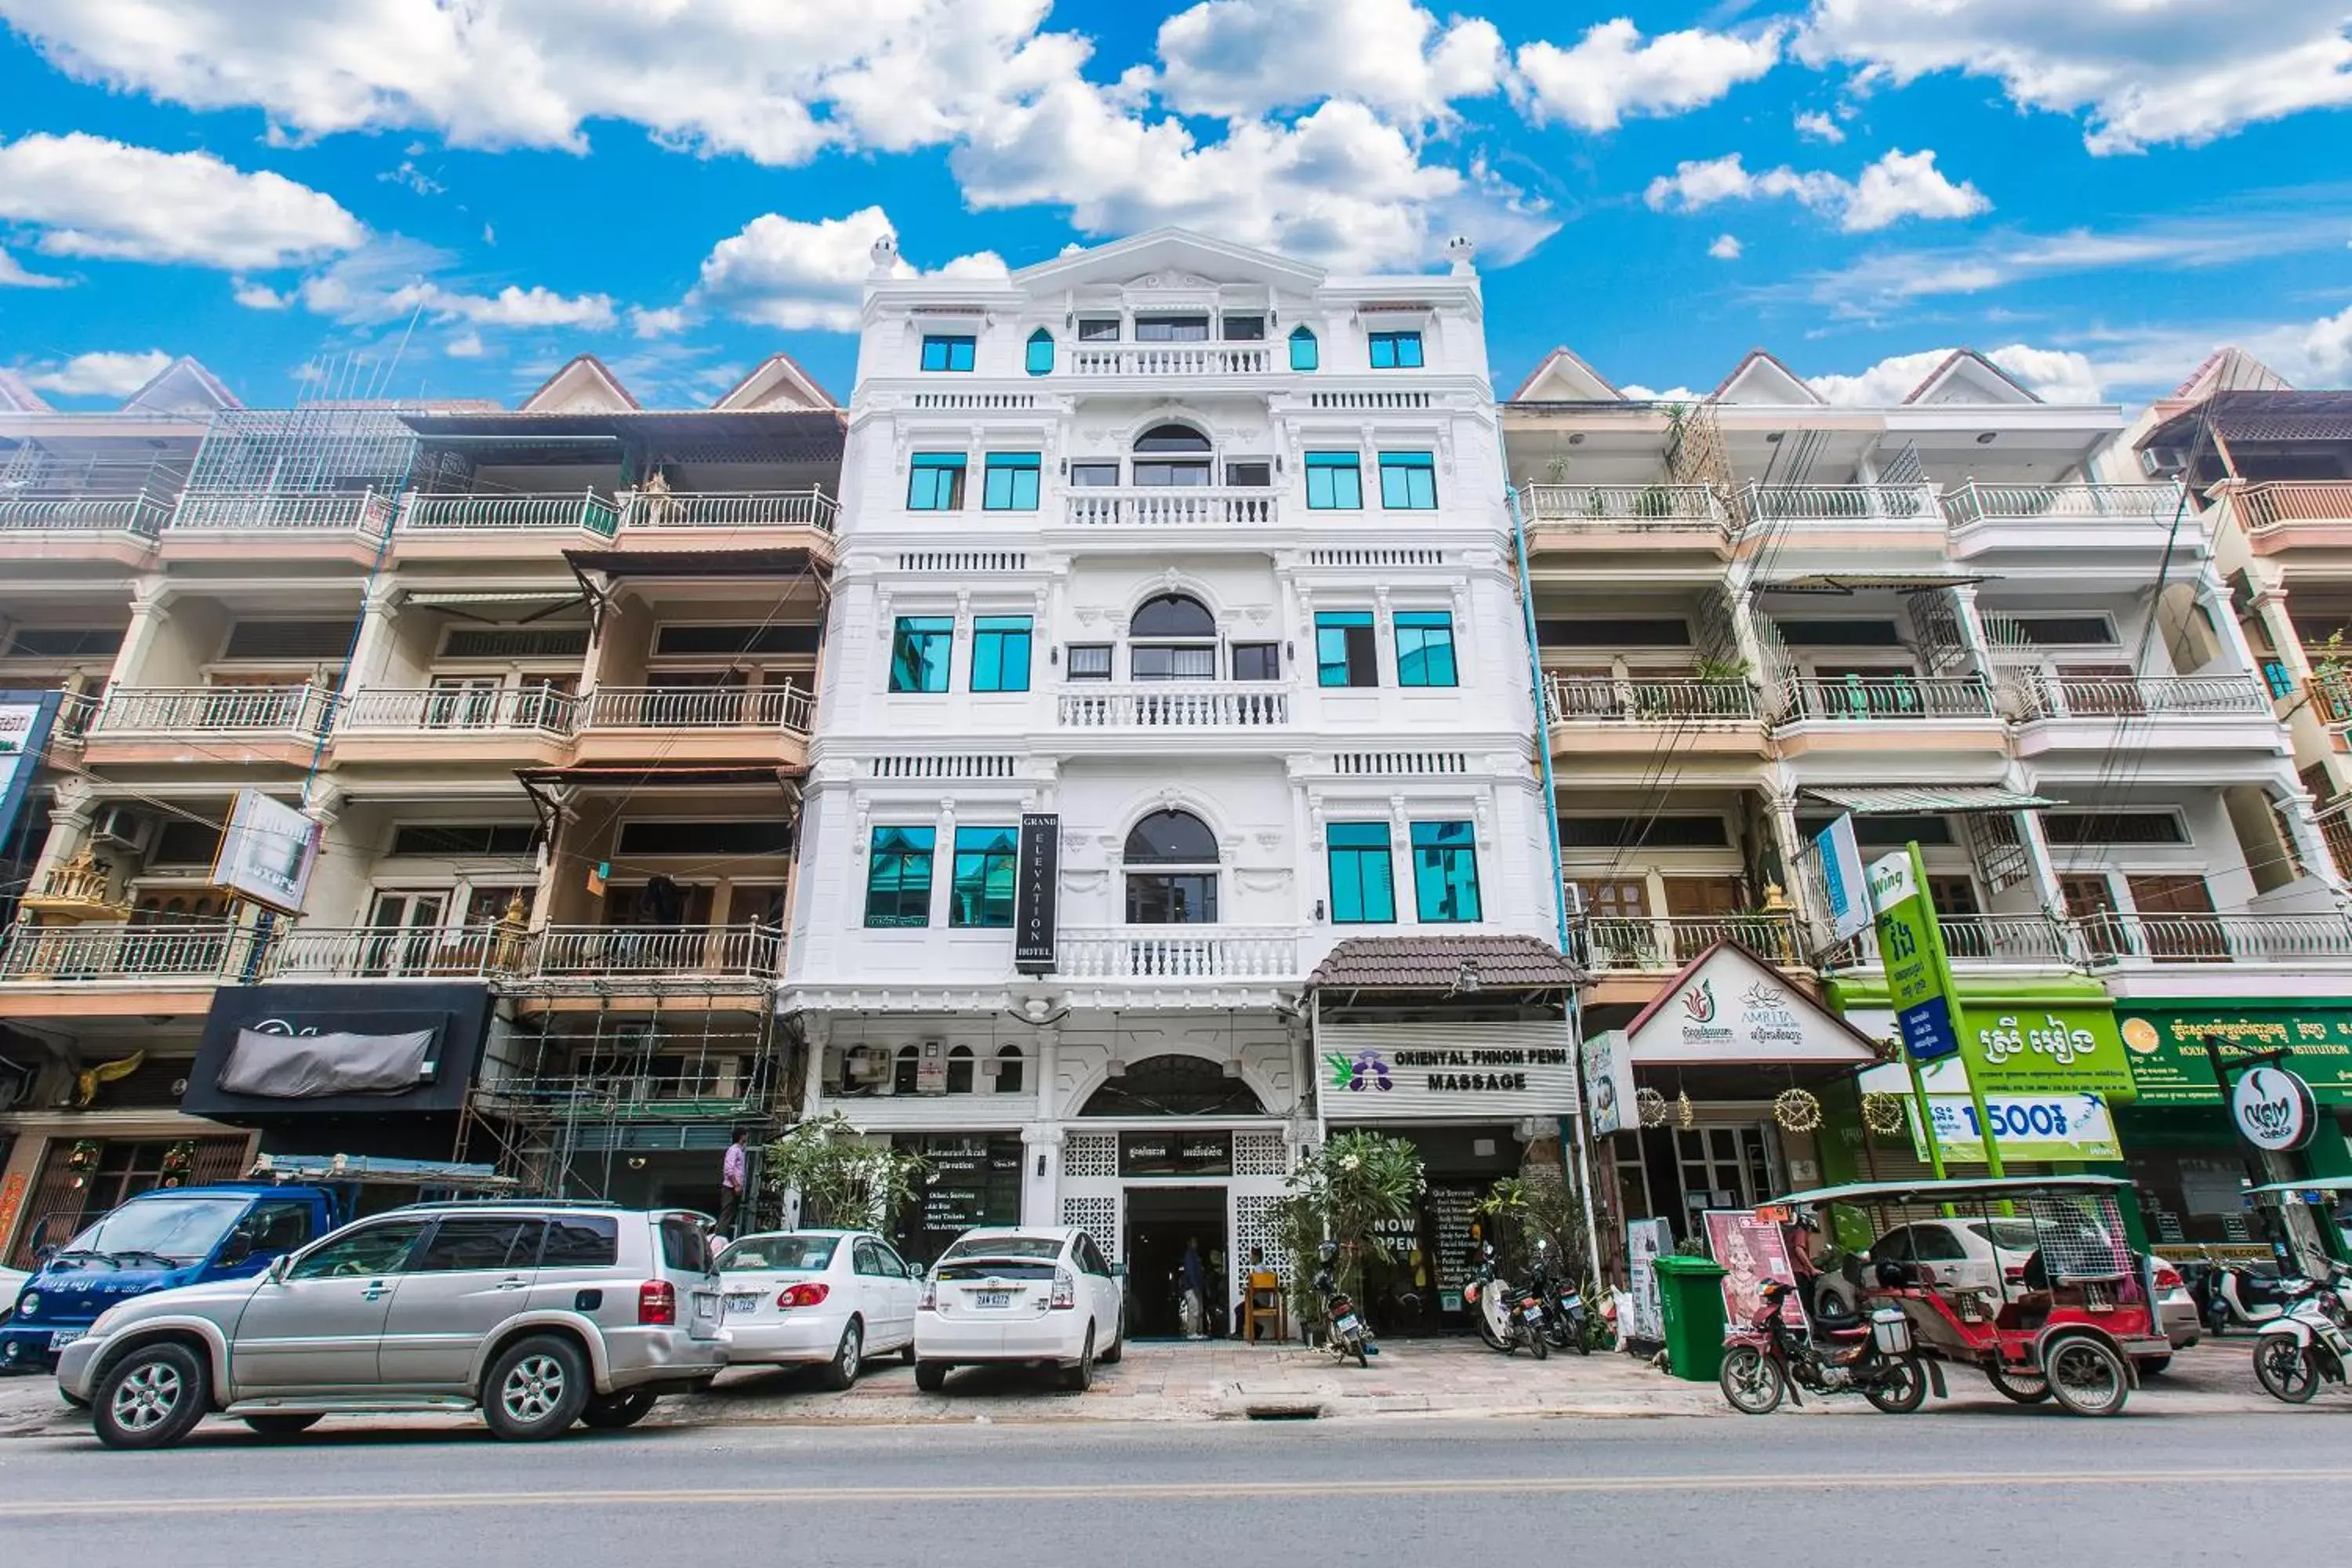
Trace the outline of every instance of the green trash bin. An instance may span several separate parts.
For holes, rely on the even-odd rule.
[[[1654,1262],[1663,1310],[1664,1339],[1672,1374],[1683,1380],[1705,1383],[1716,1382],[1721,1366],[1727,1318],[1720,1285],[1727,1270],[1707,1258],[1684,1256],[1660,1256]]]

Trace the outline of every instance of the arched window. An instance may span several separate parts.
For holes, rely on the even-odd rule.
[[[946,1089],[950,1094],[973,1092],[975,1059],[971,1047],[959,1045],[950,1048],[946,1072]]]
[[[1213,616],[1196,599],[1181,594],[1163,594],[1145,601],[1132,615],[1129,627],[1130,676],[1134,680],[1213,680],[1217,672],[1217,629]]]
[[[1134,483],[1140,486],[1174,487],[1207,486],[1213,479],[1212,445],[1206,436],[1188,426],[1171,423],[1150,427],[1135,441],[1133,465]]]
[[[1123,857],[1126,870],[1126,919],[1129,924],[1202,924],[1217,922],[1219,848],[1214,836],[1202,820],[1190,812],[1171,809],[1153,812],[1138,822],[1127,837]]]
[[[1163,1055],[1131,1062],[1120,1077],[1107,1079],[1087,1100],[1078,1112],[1081,1117],[1133,1116],[1264,1116],[1267,1111],[1253,1089],[1239,1077],[1228,1077],[1222,1063],[1191,1056]]]
[[[1303,325],[1296,328],[1289,336],[1290,367],[1294,372],[1314,372],[1319,367],[1319,351],[1317,338],[1309,329]]]
[[[913,1095],[918,1092],[919,1063],[919,1048],[912,1044],[898,1047],[894,1060],[893,1090],[895,1094]]]
[[[1027,341],[1025,355],[1025,369],[1032,376],[1042,376],[1051,374],[1055,367],[1055,340],[1049,331],[1041,327],[1034,331]]]
[[[1024,1058],[1018,1047],[1005,1046],[997,1052],[996,1092],[1003,1094],[1018,1093],[1023,1091]]]

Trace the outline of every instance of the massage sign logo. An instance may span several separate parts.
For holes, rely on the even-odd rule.
[[[1324,1059],[1330,1073],[1330,1087],[1360,1092],[1369,1089],[1386,1093],[1393,1089],[1392,1071],[1388,1060],[1378,1050],[1363,1049],[1351,1056],[1340,1053],[1327,1054]]]

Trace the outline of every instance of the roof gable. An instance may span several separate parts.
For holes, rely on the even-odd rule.
[[[208,415],[218,410],[242,408],[242,403],[211,373],[192,357],[179,356],[123,403],[122,411],[173,415]]]
[[[1016,271],[1012,281],[1025,289],[1064,289],[1099,285],[1126,285],[1147,277],[1196,278],[1209,283],[1267,283],[1305,290],[1319,286],[1328,275],[1325,270],[1271,251],[1233,244],[1183,228],[1163,227],[1093,247],[1074,251]]]
[[[585,353],[567,363],[520,405],[520,411],[530,413],[613,413],[636,411],[641,406],[597,356]]]
[[[1752,350],[1710,395],[1713,402],[1774,406],[1802,405],[1825,405],[1825,399],[1769,352],[1759,348]]]
[[[39,413],[51,411],[51,406],[34,391],[17,374],[0,366],[0,413]]]
[[[1972,348],[1955,350],[1905,398],[1905,405],[2017,405],[2039,404],[2042,400]]]
[[[1623,401],[1623,393],[1564,345],[1552,350],[1511,395],[1511,401],[1607,402]]]
[[[2202,362],[2172,395],[2173,400],[2203,398],[2220,391],[2293,391],[2292,384],[2278,373],[2241,348],[2231,345],[2218,349]]]
[[[1872,1066],[1881,1059],[1875,1045],[1865,1036],[1800,990],[1759,954],[1727,938],[1715,942],[1691,961],[1622,1031],[1633,1060],[1636,1065],[1748,1066],[1766,1063]]]
[[[837,406],[828,393],[787,353],[780,352],[770,356],[713,405],[715,410],[730,412],[808,410],[818,411],[830,410]]]

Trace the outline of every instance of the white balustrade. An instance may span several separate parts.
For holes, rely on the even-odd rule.
[[[145,734],[289,732],[308,737],[320,733],[335,704],[332,691],[308,684],[294,686],[217,686],[185,688],[119,688],[107,691],[88,732],[99,738]]]
[[[402,500],[398,526],[406,532],[492,532],[580,531],[610,539],[618,525],[619,510],[614,501],[591,490],[564,493],[410,494]]]
[[[2168,525],[2184,505],[2184,491],[2177,484],[1998,484],[1971,480],[1943,493],[1940,502],[1946,518],[1955,529],[1986,521],[2028,521],[2104,522]]]
[[[1268,682],[1183,683],[1145,682],[1118,686],[1076,683],[1065,686],[1057,696],[1057,721],[1063,728],[1083,730],[1244,729],[1279,726],[1288,723],[1290,695],[1287,686]]]
[[[1071,525],[1168,527],[1265,526],[1276,520],[1276,492],[1264,488],[1125,487],[1071,489],[1066,496],[1066,519]]]
[[[171,531],[333,531],[381,536],[396,511],[394,497],[370,489],[356,491],[308,492],[304,491],[189,492],[181,496],[169,524]]]
[[[1745,678],[1717,680],[1685,678],[1616,679],[1605,677],[1548,675],[1545,681],[1548,710],[1551,723],[1594,722],[1626,724],[1753,723],[1759,719],[1758,692]]]
[[[1085,377],[1138,377],[1232,376],[1265,374],[1276,367],[1272,351],[1264,344],[1198,344],[1076,345],[1066,353],[1068,374]]]
[[[805,527],[829,533],[835,530],[837,508],[835,499],[817,489],[730,492],[630,491],[622,498],[621,524],[628,528],[700,528],[741,529]]]
[[[578,729],[607,729],[778,730],[804,734],[810,730],[814,701],[813,693],[803,687],[789,684],[750,689],[725,685],[635,688],[603,687],[578,700]]]
[[[369,689],[343,698],[336,721],[339,731],[457,734],[477,731],[517,731],[562,735],[572,733],[578,700],[570,692],[542,685],[487,688]]]
[[[1065,928],[1057,934],[1055,975],[1066,979],[1176,983],[1296,979],[1298,973],[1297,936],[1293,928],[1219,927],[1214,924]]]
[[[1613,531],[1638,531],[1723,533],[1727,516],[1714,493],[1706,486],[1680,484],[1592,484],[1528,483],[1519,489],[1524,521],[1536,525],[1587,525]]]

